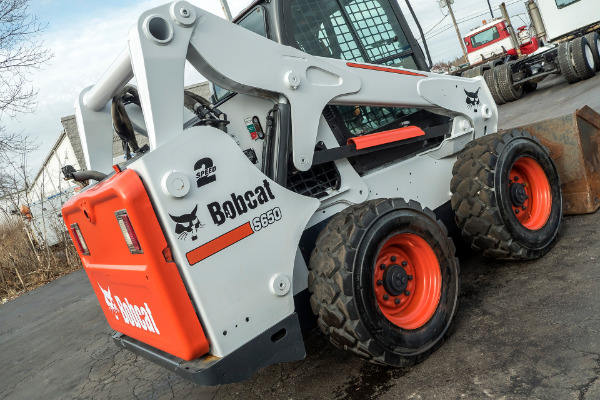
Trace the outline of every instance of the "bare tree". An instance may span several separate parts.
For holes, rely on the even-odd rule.
[[[37,91],[33,88],[28,79],[28,75],[52,57],[51,51],[43,48],[43,43],[38,39],[45,26],[40,23],[37,17],[29,13],[29,0],[0,0],[0,118],[2,114],[14,115],[19,112],[29,112],[34,110],[36,105],[35,98]]]
[[[29,138],[18,132],[7,132],[2,123],[2,117],[12,117],[21,112],[34,112],[36,105],[35,99],[37,92],[29,80],[29,76],[34,70],[38,69],[53,56],[51,51],[43,48],[43,43],[39,38],[45,27],[29,10],[29,0],[0,0],[0,195],[9,193],[20,188],[14,186],[16,176],[24,175],[24,155],[35,146]],[[26,177],[22,176],[19,182],[19,186],[26,189],[27,184]]]

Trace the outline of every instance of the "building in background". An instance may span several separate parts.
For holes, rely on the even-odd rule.
[[[4,216],[5,219],[14,216],[26,220],[38,242],[42,242],[51,245],[58,243],[66,238],[66,231],[61,214],[62,205],[77,192],[82,188],[73,181],[65,181],[61,171],[64,166],[71,165],[77,170],[86,170],[87,168],[75,117],[72,115],[61,118],[63,129],[53,147],[45,159],[40,169],[31,183],[27,192],[19,192],[9,198],[0,198],[0,216]],[[126,161],[121,139],[113,131],[113,159],[117,162]],[[208,82],[204,82],[185,88],[207,99],[211,98]],[[136,137],[140,148],[148,143],[148,138],[136,132]],[[32,217],[30,221],[20,211],[20,205],[27,205]]]

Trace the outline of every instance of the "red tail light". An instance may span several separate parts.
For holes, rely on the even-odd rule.
[[[115,214],[120,228],[129,249],[132,254],[143,254],[142,248],[136,235],[130,220],[125,209],[115,212]]]
[[[74,241],[78,248],[80,252],[84,255],[90,255],[90,253],[86,243],[84,239],[80,229],[77,223],[73,223],[70,227],[74,240]]]

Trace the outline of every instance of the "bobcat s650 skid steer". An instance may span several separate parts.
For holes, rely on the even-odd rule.
[[[220,384],[244,380],[266,365],[305,357],[300,314],[311,307],[319,326],[334,344],[378,364],[406,367],[422,360],[441,345],[456,312],[459,289],[459,264],[442,218],[455,218],[471,246],[498,258],[527,259],[541,256],[553,245],[561,219],[561,189],[553,162],[539,142],[520,130],[496,134],[498,117],[495,104],[483,78],[469,79],[425,73],[425,59],[395,1],[381,0],[256,0],[233,24],[181,0],[144,12],[130,31],[128,46],[96,85],[83,90],[76,104],[77,121],[89,171],[69,172],[77,180],[97,180],[63,206],[63,215],[117,343],[199,384]],[[212,102],[183,90],[186,60],[215,86]],[[112,165],[112,128],[138,152],[129,161]],[[136,149],[132,126],[149,137],[149,149]],[[137,88],[125,86],[135,76]]]

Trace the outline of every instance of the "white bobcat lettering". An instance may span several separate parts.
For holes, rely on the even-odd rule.
[[[144,306],[131,305],[126,297],[122,303],[118,296],[115,297],[116,302],[123,316],[124,322],[131,325],[160,335],[160,333],[155,323],[147,303],[144,303]]]
[[[160,334],[149,307],[145,302],[143,306],[131,305],[126,297],[122,302],[119,297],[115,295],[113,300],[109,287],[106,291],[98,284],[104,295],[104,299],[112,314],[113,313],[116,319],[119,320],[119,311],[122,316],[125,323],[138,328],[158,334]]]

